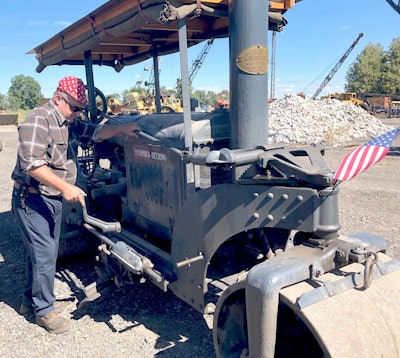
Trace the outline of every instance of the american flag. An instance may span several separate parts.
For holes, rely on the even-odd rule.
[[[400,127],[392,130],[372,140],[360,147],[347,154],[344,158],[333,176],[332,181],[335,185],[338,182],[350,180],[360,173],[364,171],[374,164],[383,159],[390,149],[394,140],[400,132]]]

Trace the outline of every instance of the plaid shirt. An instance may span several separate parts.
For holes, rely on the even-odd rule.
[[[59,191],[53,187],[42,184],[29,175],[29,170],[46,165],[58,176],[70,183],[74,185],[76,178],[76,166],[73,160],[68,159],[68,123],[65,118],[58,110],[52,101],[32,111],[24,120],[18,128],[19,142],[16,165],[12,174],[12,179],[22,184],[26,184],[38,189],[43,195],[54,196],[62,195]]]

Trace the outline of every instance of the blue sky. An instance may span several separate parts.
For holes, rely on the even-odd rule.
[[[303,0],[285,14],[288,24],[282,33],[276,35],[276,54],[275,97],[279,98],[284,94],[304,91],[309,98],[325,77],[362,31],[364,36],[321,94],[343,91],[346,73],[349,66],[368,43],[381,44],[386,51],[392,40],[400,36],[400,15],[395,12],[385,0]],[[103,4],[106,0],[71,0],[57,3],[49,0],[14,0],[3,2],[0,17],[0,94],[6,94],[14,76],[21,74],[32,77],[40,83],[44,97],[51,97],[59,79],[66,75],[73,75],[85,78],[84,70],[74,66],[49,67],[39,74],[35,72],[37,62],[34,56],[25,53],[48,39],[69,25]],[[228,40],[215,40],[193,83],[195,89],[218,91],[229,89]],[[149,80],[149,72],[143,69],[151,66],[151,60],[144,63],[128,67],[118,74],[114,70],[103,67],[95,67],[95,85],[106,94],[119,93],[135,85],[138,80]],[[174,87],[180,74],[178,54],[161,58],[161,86]],[[189,50],[189,64],[198,56],[204,45],[200,44]]]

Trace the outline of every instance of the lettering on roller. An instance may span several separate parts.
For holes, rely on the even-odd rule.
[[[165,153],[162,153],[145,150],[139,149],[135,149],[135,156],[138,157],[155,160],[162,161],[167,161],[167,157]]]
[[[236,64],[239,69],[246,73],[256,75],[266,74],[268,70],[268,49],[264,46],[257,45],[248,48],[244,50],[237,56],[236,60]]]

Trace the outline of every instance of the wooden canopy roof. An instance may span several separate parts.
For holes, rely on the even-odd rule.
[[[227,37],[229,29],[228,0],[183,0],[179,1],[141,0],[109,0],[103,5],[27,53],[35,54],[39,63],[36,70],[40,73],[46,66],[67,64],[74,65],[84,65],[84,52],[91,50],[92,64],[112,66],[118,72],[125,66],[139,63],[155,55],[160,56],[179,51],[178,24],[179,19],[186,19],[187,38],[189,47],[208,39]],[[295,2],[301,0],[279,0],[269,3],[269,30],[280,31],[286,23],[283,14],[288,8],[293,7]]]

